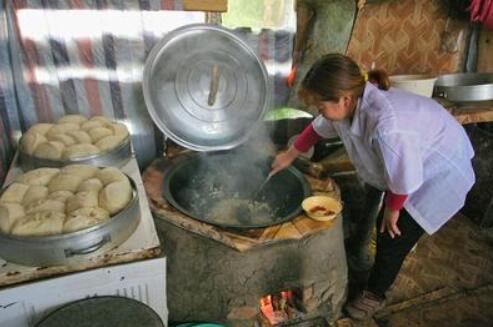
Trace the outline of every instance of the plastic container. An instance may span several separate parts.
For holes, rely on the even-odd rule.
[[[437,78],[433,76],[427,75],[394,75],[390,77],[391,86],[396,88],[405,90],[425,97],[431,97],[433,93],[434,84]]]

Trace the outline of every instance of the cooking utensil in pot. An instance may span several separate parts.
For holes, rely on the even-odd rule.
[[[250,205],[254,203],[258,196],[264,188],[265,186],[269,181],[273,175],[272,173],[269,173],[267,177],[262,183],[259,188],[255,190],[250,197],[248,203],[246,204],[242,204],[237,207],[236,210],[237,219],[241,222],[246,224],[251,222],[252,217],[252,211],[249,206]]]
[[[254,192],[250,198],[249,202],[251,203],[257,198],[260,193],[264,188],[265,186],[269,181],[273,175],[272,171],[271,173],[269,173],[267,177],[256,191]]]

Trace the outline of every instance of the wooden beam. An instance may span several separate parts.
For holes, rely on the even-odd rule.
[[[222,12],[227,12],[227,0],[183,0],[183,9],[187,11],[201,11]]]

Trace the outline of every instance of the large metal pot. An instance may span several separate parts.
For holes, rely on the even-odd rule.
[[[223,227],[240,228],[251,228],[264,227],[281,223],[296,217],[302,210],[300,205],[303,199],[310,194],[310,188],[302,173],[295,168],[291,167],[273,176],[257,196],[255,204],[266,205],[270,208],[270,215],[257,216],[252,213],[237,212],[226,220],[219,220],[209,215],[215,206],[222,201],[232,199],[239,199],[239,201],[248,201],[265,179],[269,171],[272,158],[246,153],[240,149],[231,152],[210,154],[194,153],[179,161],[165,173],[163,188],[163,194],[165,198],[171,205],[185,214],[198,220]]]
[[[135,184],[131,178],[127,176],[129,179],[133,188],[133,198],[127,205],[127,207],[104,223],[74,232],[56,235],[42,236],[25,236],[9,235],[0,233],[0,257],[8,261],[29,266],[42,266],[65,265],[73,263],[104,252],[117,246],[124,242],[136,229],[140,220],[140,214],[138,194]]]
[[[437,96],[443,97],[453,102],[464,102],[487,101],[493,100],[493,73],[462,73],[460,74],[448,74],[439,76],[435,84],[434,91],[434,95]]]

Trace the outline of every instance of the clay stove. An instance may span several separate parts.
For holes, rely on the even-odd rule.
[[[158,159],[145,170],[143,179],[161,241],[168,254],[167,290],[170,321],[213,321],[225,323],[229,326],[318,326],[322,320],[333,322],[339,313],[346,296],[347,270],[343,241],[342,221],[341,216],[330,222],[313,221],[302,214],[287,222],[269,227],[244,230],[222,228],[201,222],[176,210],[163,198],[162,191],[166,178],[166,171],[179,156]],[[326,194],[339,197],[338,188],[331,179],[316,179],[306,176],[313,194]]]

